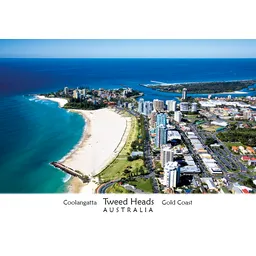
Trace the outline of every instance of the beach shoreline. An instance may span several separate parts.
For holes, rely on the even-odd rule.
[[[63,98],[48,98],[44,96],[38,95],[36,95],[36,99],[37,98],[41,100],[49,100],[55,102],[57,102],[60,108],[63,108],[66,103],[68,103],[68,100]]]
[[[75,169],[79,169],[83,174],[88,175],[91,179],[90,184],[83,184],[82,181],[72,178],[69,183],[69,192],[74,193],[93,193],[98,186],[98,179],[93,177],[98,174],[110,163],[116,158],[126,142],[131,127],[130,122],[130,118],[124,117],[117,113],[113,109],[103,108],[105,109],[93,110],[71,110],[71,111],[82,115],[87,124],[85,127],[82,139],[78,145],[76,145],[76,149],[63,161],[61,161],[63,164]],[[100,131],[101,127],[108,131],[108,135],[111,131],[111,136],[105,136],[103,131]],[[109,125],[105,125],[107,121]],[[87,156],[87,162],[85,159]]]
[[[86,124],[85,124],[82,136],[80,140],[68,154],[58,161],[59,162],[75,170],[78,170],[91,178],[90,184],[85,184],[79,179],[73,176],[67,183],[69,193],[94,193],[94,192],[98,185],[98,180],[93,177],[99,173],[111,162],[116,158],[126,142],[131,128],[131,118],[122,116],[113,109],[107,108],[102,108],[104,109],[91,110],[67,109],[68,111],[82,115]],[[62,107],[66,104],[67,100],[58,98],[47,98],[43,96],[36,96],[40,99],[58,102],[60,107]]]

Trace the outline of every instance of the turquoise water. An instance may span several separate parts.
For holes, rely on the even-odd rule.
[[[0,98],[0,102],[1,112],[0,116],[1,124],[0,128],[1,140],[1,160],[0,165],[1,175],[0,192],[5,193],[44,193],[63,192],[67,190],[65,183],[70,176],[49,165],[51,161],[59,160],[69,153],[72,149],[79,141],[81,137],[85,123],[83,117],[77,114],[72,113],[58,107],[57,103],[49,101],[35,99],[34,97],[15,96]]]
[[[59,108],[56,102],[37,100],[24,94],[56,91],[67,85],[72,88],[85,85],[91,88],[104,88],[108,89],[119,88],[125,85],[143,91],[145,100],[159,99],[164,100],[175,99],[180,94],[161,92],[140,86],[139,84],[148,84],[152,81],[159,81],[168,83],[210,81],[221,81],[247,79],[256,79],[256,59],[0,59],[0,193],[53,193],[66,191],[66,186],[69,176],[48,164],[52,161],[58,161],[69,153],[80,140],[85,123],[81,116]],[[244,95],[255,95],[256,92],[244,90],[249,93]],[[205,97],[209,95],[192,94],[193,97],[201,96]]]

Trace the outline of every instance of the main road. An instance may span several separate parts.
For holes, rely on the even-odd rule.
[[[97,193],[101,194],[105,194],[107,189],[117,182],[119,181],[112,181],[107,183],[106,183],[99,186],[95,191]]]

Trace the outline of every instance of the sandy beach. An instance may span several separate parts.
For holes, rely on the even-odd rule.
[[[108,164],[117,156],[125,144],[131,127],[131,118],[122,116],[114,111],[114,109],[104,108],[105,109],[93,110],[68,110],[82,115],[86,122],[82,138],[76,148],[60,161],[62,163],[67,166],[79,171],[91,177],[101,172],[105,167]],[[72,178],[69,187],[69,191],[73,193],[94,193],[94,192],[98,185],[96,179],[92,178],[89,184],[84,185],[80,179],[76,178]],[[67,102],[67,100],[59,98],[47,98],[43,96],[37,96],[37,98],[44,100],[49,100],[58,102],[60,107],[63,107]]]
[[[62,163],[74,169],[79,170],[85,174],[90,176],[94,176],[103,170],[107,164],[109,164],[118,154],[124,145],[128,136],[131,125],[130,118],[119,115],[112,109],[101,109],[92,111],[88,110],[71,110],[84,116],[86,124],[83,137],[77,149],[69,156],[65,159]],[[82,186],[80,192],[93,193],[97,186],[97,180],[92,180],[88,185]],[[70,192],[77,192],[77,188],[81,184],[76,180],[72,178]]]
[[[248,94],[248,92],[238,91],[234,91],[233,92],[229,92],[215,93],[211,95],[222,94]]]
[[[58,103],[59,105],[59,107],[63,107],[68,101],[66,99],[60,98],[47,98],[44,96],[38,96],[40,95],[36,96],[38,99],[45,100],[50,100]]]

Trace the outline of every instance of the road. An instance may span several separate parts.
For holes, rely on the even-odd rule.
[[[96,193],[103,194],[105,194],[107,189],[111,186],[117,182],[119,181],[112,181],[101,185],[96,189]]]
[[[205,146],[208,151],[213,157],[217,162],[220,167],[222,168],[223,172],[223,177],[227,180],[228,184],[231,184],[231,179],[238,181],[241,181],[241,172],[246,172],[248,171],[247,167],[243,165],[240,161],[239,157],[234,155],[230,151],[223,142],[218,139],[215,132],[211,133],[206,133],[202,131],[198,131],[196,126],[190,123],[190,127],[192,131],[196,134],[201,142]],[[215,140],[216,140],[218,144],[222,146],[222,148],[216,149],[211,148],[206,145],[205,144],[205,140],[210,137],[211,137]],[[239,170],[239,172],[229,172],[233,170]]]
[[[155,170],[153,167],[153,157],[150,142],[149,126],[148,119],[147,117],[144,117],[144,122],[146,133],[146,138],[144,142],[144,151],[145,165],[148,170],[149,170],[150,174],[153,179],[153,193],[159,193],[159,188],[155,175]]]
[[[183,131],[182,131],[178,125],[176,125],[176,130],[178,130],[181,135],[182,140],[184,144],[185,144],[188,149],[189,153],[192,157],[197,166],[203,175],[205,174],[206,167],[205,166],[198,154],[195,152],[193,147],[190,141]]]

